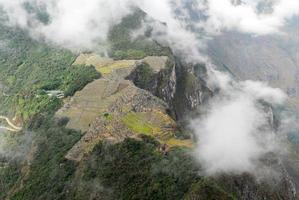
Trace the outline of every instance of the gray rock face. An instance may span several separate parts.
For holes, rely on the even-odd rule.
[[[198,106],[203,104],[209,100],[213,96],[213,92],[207,86],[205,81],[206,71],[206,67],[202,64],[197,64],[197,65],[181,63],[177,60],[177,67],[176,71],[177,75],[177,86],[173,104],[176,111],[177,118],[182,119],[188,115],[192,114],[192,113],[197,111]]]
[[[203,104],[205,102],[212,96],[212,92],[206,85],[204,79],[206,75],[206,69],[204,65],[199,64],[195,65],[183,63],[178,59],[173,59],[169,61],[168,65],[165,69],[161,70],[153,75],[151,80],[149,84],[144,88],[160,98],[166,102],[167,102],[170,108],[170,111],[173,117],[179,120],[183,119],[187,115],[191,112],[196,111],[199,105]],[[138,75],[135,71],[127,78],[134,81]]]
[[[162,97],[163,100],[170,103],[172,102],[174,98],[177,85],[176,66],[174,63],[172,67],[168,72],[168,74],[165,70],[164,72],[159,74],[160,78],[159,79],[162,80],[168,77],[168,78],[167,82],[163,85],[162,86],[161,84],[159,88],[159,80],[157,79],[155,81],[156,86],[157,90],[156,93],[160,93],[158,95]]]

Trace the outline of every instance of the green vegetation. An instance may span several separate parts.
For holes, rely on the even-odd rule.
[[[191,73],[187,72],[186,72],[185,76],[183,78],[183,84],[185,87],[185,91],[188,93],[192,92],[194,87],[196,86],[197,80],[196,76]]]
[[[13,29],[0,24],[0,41],[5,41],[6,46],[0,50],[0,83],[5,86],[7,95],[0,95],[0,100],[3,113],[16,113],[26,121],[38,113],[45,112],[49,112],[53,113],[61,104],[60,100],[48,97],[47,95],[41,93],[42,90],[60,90],[64,91],[66,96],[73,95],[75,91],[82,89],[88,83],[95,79],[100,77],[99,73],[91,66],[87,67],[79,66],[71,66],[77,56],[67,50],[51,47],[46,44],[32,40],[27,33],[19,29]]]
[[[50,17],[45,7],[40,5],[41,4],[37,4],[37,2],[24,2],[23,5],[27,12],[35,17],[36,19],[45,24],[49,23],[50,19]]]
[[[61,89],[65,92],[65,96],[72,96],[77,91],[83,89],[84,86],[96,79],[100,78],[100,74],[97,72],[93,66],[85,66],[87,67],[81,66],[73,66],[66,70],[64,77],[62,81],[62,86],[58,89]]]
[[[169,56],[167,60],[165,68],[160,70],[158,74],[156,74],[149,64],[145,62],[143,62],[137,66],[133,73],[128,77],[126,78],[132,80],[137,87],[150,91],[155,95],[161,98],[166,94],[158,94],[169,84],[170,76],[171,76],[174,64],[174,60],[173,56]]]
[[[4,26],[1,26],[0,39],[7,41],[7,48],[3,49],[3,54],[1,51],[0,68],[0,79],[10,89],[10,93],[16,93],[20,91],[26,91],[26,90],[39,88],[47,82],[52,82],[56,83],[62,73],[70,67],[76,57],[77,56],[68,51],[50,47],[45,44],[34,41],[23,31],[17,29],[13,30]]]
[[[113,145],[105,143],[101,143],[96,146],[90,158],[85,163],[83,180],[86,182],[92,182],[99,179],[99,184],[108,191],[102,191],[104,196],[111,196],[105,199],[151,199],[156,200],[177,199],[181,199],[192,183],[198,179],[198,169],[190,157],[182,150],[172,151],[166,156],[157,151],[157,142],[151,138],[144,136],[142,141],[131,139],[127,139],[121,143]],[[85,199],[90,195],[97,196],[93,192],[90,187],[82,189],[75,189],[74,194],[74,199]],[[109,190],[114,192],[111,194],[107,193]]]
[[[54,97],[50,97],[47,95],[43,95],[37,96],[34,94],[30,94],[26,95],[19,95],[17,99],[17,109],[16,116],[20,117],[25,121],[26,121],[38,114],[42,113],[46,113],[49,115],[54,113],[62,104],[61,100],[58,99]]]
[[[65,193],[64,189],[72,178],[76,169],[74,163],[65,159],[64,157],[68,150],[80,139],[81,135],[80,133],[60,127],[58,122],[46,117],[44,118],[34,119],[31,127],[36,133],[37,151],[31,163],[28,176],[26,178],[23,182],[23,187],[13,195],[11,199],[16,200],[48,199],[65,199]]]
[[[98,144],[94,149],[89,158],[85,160],[80,167],[82,175],[80,180],[75,183],[70,190],[69,199],[81,200],[93,198],[102,198],[106,200],[114,199],[125,200],[129,199],[157,200],[168,200],[183,199],[189,191],[192,186],[198,183],[202,185],[202,190],[200,191],[205,193],[198,196],[203,197],[208,196],[212,199],[230,199],[225,197],[230,196],[212,182],[207,182],[203,185],[204,180],[199,174],[198,164],[195,163],[188,151],[181,149],[173,149],[166,154],[164,154],[157,150],[159,147],[159,143],[151,137],[142,135],[141,140],[131,139],[127,139],[123,142],[116,144],[112,144],[105,142]],[[212,194],[216,191],[216,195]]]
[[[19,167],[18,167],[20,163],[14,160],[9,162],[4,166],[0,166],[0,199],[4,199],[4,198],[6,194],[9,190],[15,183],[18,180],[21,173]]]
[[[60,72],[61,74],[54,79],[52,80],[48,80],[40,82],[39,82],[38,86],[34,86],[37,88],[43,90],[60,90],[64,91],[66,96],[71,96],[73,95],[75,91],[80,90],[88,83],[100,77],[100,76],[94,68],[95,67],[89,66],[76,65],[74,66],[69,66],[65,69]]]
[[[104,113],[104,115],[103,115],[106,120],[111,121],[113,118],[112,114],[108,113]]]
[[[29,149],[36,148],[32,155],[33,156],[30,167],[25,163],[22,162],[24,158],[20,159],[0,157],[0,199],[4,199],[8,193],[13,196],[9,199],[20,199],[24,200],[39,199],[63,199],[63,190],[67,183],[71,179],[75,169],[74,163],[67,161],[64,157],[66,153],[81,137],[80,133],[70,130],[64,128],[65,122],[55,121],[52,116],[62,104],[61,100],[55,97],[48,96],[45,92],[47,90],[63,90],[66,96],[73,95],[76,91],[81,89],[88,83],[95,79],[100,77],[99,73],[93,67],[73,66],[76,55],[66,50],[50,46],[44,43],[35,41],[30,38],[27,33],[19,29],[13,29],[0,24],[0,42],[4,41],[5,45],[0,48],[0,102],[1,114],[13,116],[15,115],[24,122],[23,126],[27,128],[29,132],[35,132],[34,136],[27,138],[26,132],[22,132],[15,136],[14,140],[24,137],[34,143],[36,147],[27,144]],[[11,148],[24,145],[23,143],[8,143]],[[22,152],[25,150],[20,148],[19,150],[11,152]]]
[[[109,64],[105,66],[100,67],[96,67],[96,68],[100,73],[104,75],[105,74],[109,74],[113,72],[115,70],[120,69],[127,68],[131,67],[135,65],[135,61],[133,60],[118,60],[120,61],[116,61],[111,64]]]
[[[108,37],[111,46],[111,50],[110,55],[115,59],[140,59],[146,56],[151,55],[169,55],[170,53],[169,48],[163,47],[145,35],[135,36],[137,37],[132,37],[133,32],[142,27],[142,22],[146,15],[143,11],[137,9],[134,13],[122,19],[121,23],[113,27],[110,31]]]
[[[196,76],[200,77],[207,74],[207,69],[205,65],[203,64],[195,64],[193,68],[196,75]]]
[[[169,148],[176,147],[189,148],[190,150],[193,146],[193,141],[188,138],[184,138],[180,139],[176,137],[176,133],[177,129],[176,125],[172,119],[169,116],[162,113],[153,111],[154,112],[147,112],[139,113],[131,112],[127,114],[122,118],[122,122],[135,134],[140,135],[145,135],[153,137],[162,144],[166,144]]]
[[[137,87],[145,89],[145,88],[149,87],[150,83],[153,79],[154,73],[152,68],[146,63],[140,63],[142,64],[138,65],[134,73],[135,75],[134,79],[134,83]]]
[[[126,51],[124,51],[118,50],[113,53],[113,58],[117,60],[128,59],[141,59],[145,57],[146,57],[146,53],[140,50],[134,50],[130,49]]]
[[[205,199],[210,200],[237,200],[237,198],[230,194],[226,192],[221,188],[211,181],[207,180],[208,179],[203,179],[203,180],[196,183],[191,186],[191,189],[184,198],[184,200],[202,199],[205,200]]]

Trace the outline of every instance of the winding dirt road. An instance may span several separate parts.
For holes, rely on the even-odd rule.
[[[12,123],[9,118],[0,115],[0,120],[3,119],[1,120],[6,120],[6,121],[10,127],[0,126],[0,129],[4,129],[12,132],[17,132],[23,129],[22,128],[22,127],[17,126]]]

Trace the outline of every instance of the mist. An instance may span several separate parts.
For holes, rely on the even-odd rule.
[[[210,175],[222,172],[232,172],[236,173],[249,172],[254,172],[258,165],[258,160],[268,152],[276,152],[283,148],[278,143],[279,138],[269,123],[269,113],[263,103],[274,106],[283,105],[288,97],[281,90],[272,88],[263,83],[249,81],[237,82],[227,75],[217,71],[207,56],[203,52],[206,46],[206,41],[223,31],[233,30],[254,35],[283,34],[283,28],[291,18],[299,15],[299,2],[292,0],[245,0],[241,1],[221,0],[131,0],[91,0],[87,3],[83,0],[50,0],[46,1],[32,0],[0,0],[0,6],[5,11],[6,24],[10,26],[18,26],[29,31],[33,38],[38,39],[42,38],[49,42],[77,52],[88,50],[95,51],[102,48],[109,48],[107,41],[107,35],[111,27],[120,22],[123,17],[131,13],[137,7],[145,11],[150,19],[144,22],[150,24],[153,28],[152,38],[160,43],[170,46],[174,52],[181,55],[189,62],[203,62],[207,63],[209,74],[208,84],[212,88],[219,88],[220,90],[207,106],[205,114],[196,119],[191,120],[191,127],[198,138],[195,156],[202,164],[205,172]],[[44,22],[39,20],[37,12],[29,12],[24,5],[29,2],[48,14],[48,20]],[[159,23],[163,21],[166,25]]]
[[[216,76],[224,76],[220,82],[221,91],[210,103],[205,109],[204,113],[200,118],[192,120],[190,124],[198,139],[198,144],[195,151],[195,157],[197,157],[206,174],[211,175],[221,173],[233,173],[237,174],[245,172],[249,172],[254,174],[258,171],[261,164],[260,161],[266,154],[271,153],[281,154],[284,150],[281,144],[282,135],[274,132],[273,111],[267,106],[272,105],[273,107],[281,105],[286,101],[287,97],[280,89],[268,87],[266,84],[251,81],[235,82],[225,74],[219,74]]]
[[[0,130],[0,158],[3,159],[3,158],[7,160],[17,160],[21,161],[25,160],[29,153],[32,149],[34,134],[33,132],[27,131],[23,131],[22,134],[18,134],[5,131],[3,130],[4,129]]]
[[[16,1],[0,0],[0,5],[5,12],[7,20],[7,24],[11,26],[18,26],[29,31],[33,38],[38,39],[44,39],[49,42],[69,49],[75,51],[93,50],[105,47],[107,35],[110,27],[120,22],[122,18],[131,12],[131,5],[128,0],[116,0],[112,1],[98,0],[91,0],[87,3],[83,0],[50,0],[46,1],[32,0],[20,0]],[[39,18],[42,13],[45,19],[44,21]]]
[[[204,38],[208,38],[223,31],[232,30],[259,35],[278,33],[284,32],[280,29],[291,19],[299,13],[299,2],[291,0],[246,0],[242,1],[222,0],[197,0],[193,1],[187,0],[115,0],[111,1],[99,0],[91,0],[87,3],[83,0],[49,0],[45,1],[37,0],[19,0],[15,1],[5,0],[0,0],[0,6],[4,12],[8,25],[21,27],[28,30],[34,38],[44,38],[48,41],[66,48],[77,51],[88,50],[94,50],[100,48],[108,48],[109,44],[106,43],[107,35],[110,28],[121,21],[123,17],[131,13],[134,8],[139,8],[143,10],[152,18],[160,22],[164,22],[168,25],[162,30],[161,26],[155,26],[155,31],[160,33],[153,36],[158,40],[165,43],[166,42],[176,50],[181,49],[188,49],[188,54],[195,59],[199,57],[206,58],[202,54],[198,54],[198,49],[205,47]],[[201,34],[194,34],[195,31]]]

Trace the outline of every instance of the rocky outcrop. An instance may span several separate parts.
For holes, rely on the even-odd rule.
[[[204,65],[198,64],[197,65],[182,63],[179,59],[175,58],[168,58],[167,66],[158,72],[154,73],[151,78],[148,85],[143,88],[149,91],[156,96],[167,102],[170,108],[170,112],[175,119],[180,120],[184,118],[189,113],[197,110],[198,106],[204,103],[212,96],[212,92],[206,85],[204,80],[206,76],[206,69]],[[134,71],[128,78],[134,82],[138,76],[138,72]]]
[[[181,119],[188,115],[192,114],[192,113],[197,111],[198,106],[202,105],[208,101],[213,95],[213,93],[207,86],[205,80],[206,74],[206,70],[205,65],[201,64],[186,64],[176,61],[177,65],[176,73],[177,75],[177,86],[173,105],[176,112],[176,118]]]

